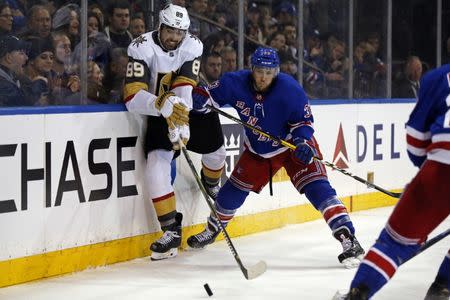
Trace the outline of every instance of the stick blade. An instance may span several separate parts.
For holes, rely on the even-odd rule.
[[[258,263],[254,265],[249,268],[245,268],[242,270],[246,279],[249,280],[255,279],[256,278],[263,274],[267,269],[267,264],[263,261],[259,261]]]

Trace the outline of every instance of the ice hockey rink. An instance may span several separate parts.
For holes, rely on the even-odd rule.
[[[148,257],[127,262],[19,285],[0,289],[0,299],[11,300],[102,299],[159,299],[163,300],[202,299],[331,299],[337,290],[345,291],[348,287],[356,269],[346,269],[338,263],[337,256],[341,250],[340,244],[332,238],[329,230],[324,221],[319,220],[243,237],[233,238],[233,242],[244,264],[248,267],[263,259],[267,264],[267,270],[262,276],[249,281],[244,278],[224,240],[215,243],[202,251],[182,251],[176,259],[156,262],[151,262]],[[450,238],[447,237],[401,267],[391,282],[373,298],[382,300],[423,299],[427,289],[433,280],[439,266],[449,247]],[[386,207],[354,213],[351,215],[357,229],[357,236],[364,249],[369,248],[385,223],[393,207]],[[450,227],[450,219],[448,218],[429,237],[433,236]],[[207,282],[214,294],[209,298],[203,286]]]

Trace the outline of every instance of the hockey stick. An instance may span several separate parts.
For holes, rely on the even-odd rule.
[[[419,254],[425,250],[432,246],[446,237],[450,234],[450,228],[448,228],[448,229],[432,238],[424,243],[419,249],[418,251],[413,257]],[[410,260],[412,258],[411,256]]]
[[[218,215],[213,203],[210,199],[203,185],[199,176],[183,142],[180,140],[179,144],[182,151],[188,164],[203,195],[210,209],[214,216],[218,221],[218,227],[222,232],[225,240],[244,276],[248,280],[254,279],[261,275],[266,271],[267,267],[266,263],[264,261],[260,261],[256,264],[248,268],[244,266],[226,230],[223,226]]]
[[[275,141],[279,142],[280,144],[293,150],[295,150],[296,146],[284,140],[274,136],[240,120],[240,119],[233,116],[211,105],[207,104],[206,107],[244,126],[250,129],[255,131],[263,136]],[[401,193],[392,192],[387,190],[364,179],[345,170],[340,168],[333,164],[327,161],[319,159],[317,156],[313,158],[320,161],[327,166],[343,174],[351,177],[360,182],[364,184],[369,188],[373,188],[383,193],[395,198],[399,198],[401,195]]]
[[[448,228],[448,229],[425,242],[414,255],[402,263],[402,265],[408,261],[415,257],[427,249],[440,241],[446,237],[450,234],[450,228]],[[333,296],[332,300],[343,300],[347,297],[347,293],[343,293],[339,291],[338,290],[334,296]]]

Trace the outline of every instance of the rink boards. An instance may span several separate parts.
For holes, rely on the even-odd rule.
[[[149,255],[148,245],[160,235],[157,219],[145,189],[144,180],[145,159],[143,151],[145,118],[125,112],[122,105],[104,106],[15,109],[1,111],[0,178],[2,185],[0,192],[0,287]],[[376,184],[390,190],[400,190],[416,172],[407,159],[404,125],[414,105],[413,101],[391,102],[378,100],[364,101],[333,101],[313,102],[316,135],[325,159],[358,176],[373,179]],[[291,185],[285,171],[275,174],[272,197],[267,186],[259,195],[251,194],[228,228],[230,235],[235,236],[276,228],[291,223],[297,223],[320,218],[320,214]],[[175,188],[178,210],[183,212],[184,239],[201,229],[209,212],[183,156],[176,160],[176,174]],[[394,204],[396,200],[366,187],[353,179],[338,172],[329,170],[330,180],[349,210],[353,211]],[[227,152],[226,175],[229,175],[242,150],[243,132],[241,126],[221,117]],[[200,171],[200,156],[192,153],[192,158]],[[233,109],[223,109],[237,116]]]

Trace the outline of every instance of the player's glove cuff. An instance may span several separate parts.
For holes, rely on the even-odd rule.
[[[305,140],[299,139],[293,141],[296,143],[296,147],[293,153],[295,158],[302,164],[307,165],[309,165],[314,159],[314,157],[317,157],[317,152],[314,147],[309,145]]]

